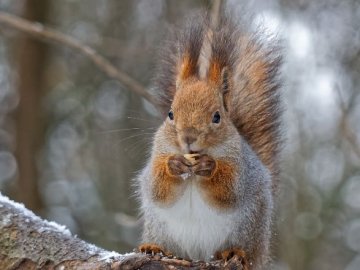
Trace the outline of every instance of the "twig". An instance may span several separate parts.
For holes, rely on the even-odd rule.
[[[46,42],[53,42],[59,44],[64,45],[73,49],[88,57],[97,67],[110,77],[117,80],[136,93],[141,96],[154,105],[156,105],[154,98],[149,94],[143,86],[127,74],[121,71],[108,61],[92,48],[84,44],[72,37],[64,34],[56,30],[46,27],[40,23],[32,22],[4,12],[0,12],[0,23],[23,32]]]
[[[336,90],[339,97],[339,106],[342,112],[340,123],[341,130],[343,134],[346,139],[350,144],[352,147],[352,149],[359,158],[360,158],[360,146],[357,140],[357,136],[356,135],[350,127],[348,119],[348,115],[351,108],[350,106],[346,106],[345,102],[342,96],[340,91],[339,86],[336,86]]]
[[[211,10],[211,24],[215,29],[219,22],[220,13],[222,4],[222,0],[213,0],[213,4]]]

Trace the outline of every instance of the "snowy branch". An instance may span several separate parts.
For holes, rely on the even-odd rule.
[[[210,263],[204,262],[192,262],[180,259],[164,257],[159,255],[152,256],[139,253],[119,254],[115,252],[110,252],[85,242],[74,236],[70,232],[66,227],[53,222],[43,220],[27,209],[21,204],[12,201],[0,194],[0,269],[4,270],[27,269],[126,269],[229,269],[242,269],[241,262],[235,258],[225,263],[219,261],[215,261]]]

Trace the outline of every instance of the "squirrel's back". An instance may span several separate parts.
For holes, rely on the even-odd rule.
[[[217,80],[222,77],[224,88],[230,90],[225,96],[226,102],[231,119],[240,134],[249,144],[272,174],[274,188],[277,184],[279,161],[280,135],[280,87],[279,72],[281,61],[278,42],[274,39],[269,40],[259,32],[252,32],[246,31],[244,26],[234,23],[229,14],[225,14],[228,18],[222,17],[217,26],[212,26],[208,19],[200,16],[196,19],[191,19],[181,31],[174,33],[171,39],[167,41],[162,51],[158,73],[155,82],[154,92],[158,99],[160,109],[165,114],[169,111],[175,94],[178,77],[195,76],[209,80]]]

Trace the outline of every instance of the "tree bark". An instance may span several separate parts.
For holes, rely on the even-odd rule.
[[[135,252],[122,255],[115,252],[110,252],[81,240],[72,234],[64,227],[53,222],[49,222],[36,216],[22,205],[14,202],[5,197],[0,194],[0,269],[4,270],[29,269],[57,269],[61,270],[70,269],[122,269],[126,270],[135,269],[237,269],[243,270],[241,262],[236,257],[226,263],[222,261],[204,262],[193,262],[181,259],[162,256],[158,254],[153,256]]]

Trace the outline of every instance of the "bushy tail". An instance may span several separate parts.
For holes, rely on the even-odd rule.
[[[180,76],[189,76],[193,74],[199,74],[199,70],[205,69],[204,80],[222,80],[228,90],[226,96],[226,103],[232,120],[239,132],[247,141],[273,175],[275,188],[279,171],[280,127],[280,118],[281,114],[279,89],[280,87],[279,72],[281,61],[278,43],[275,39],[268,41],[260,32],[252,33],[245,31],[245,27],[234,23],[228,13],[227,16],[220,19],[217,27],[212,27],[206,18],[190,21],[182,31],[177,33],[164,49],[162,55],[159,74],[155,81],[155,93],[158,97],[160,109],[165,113],[169,110],[176,90],[176,82]]]

